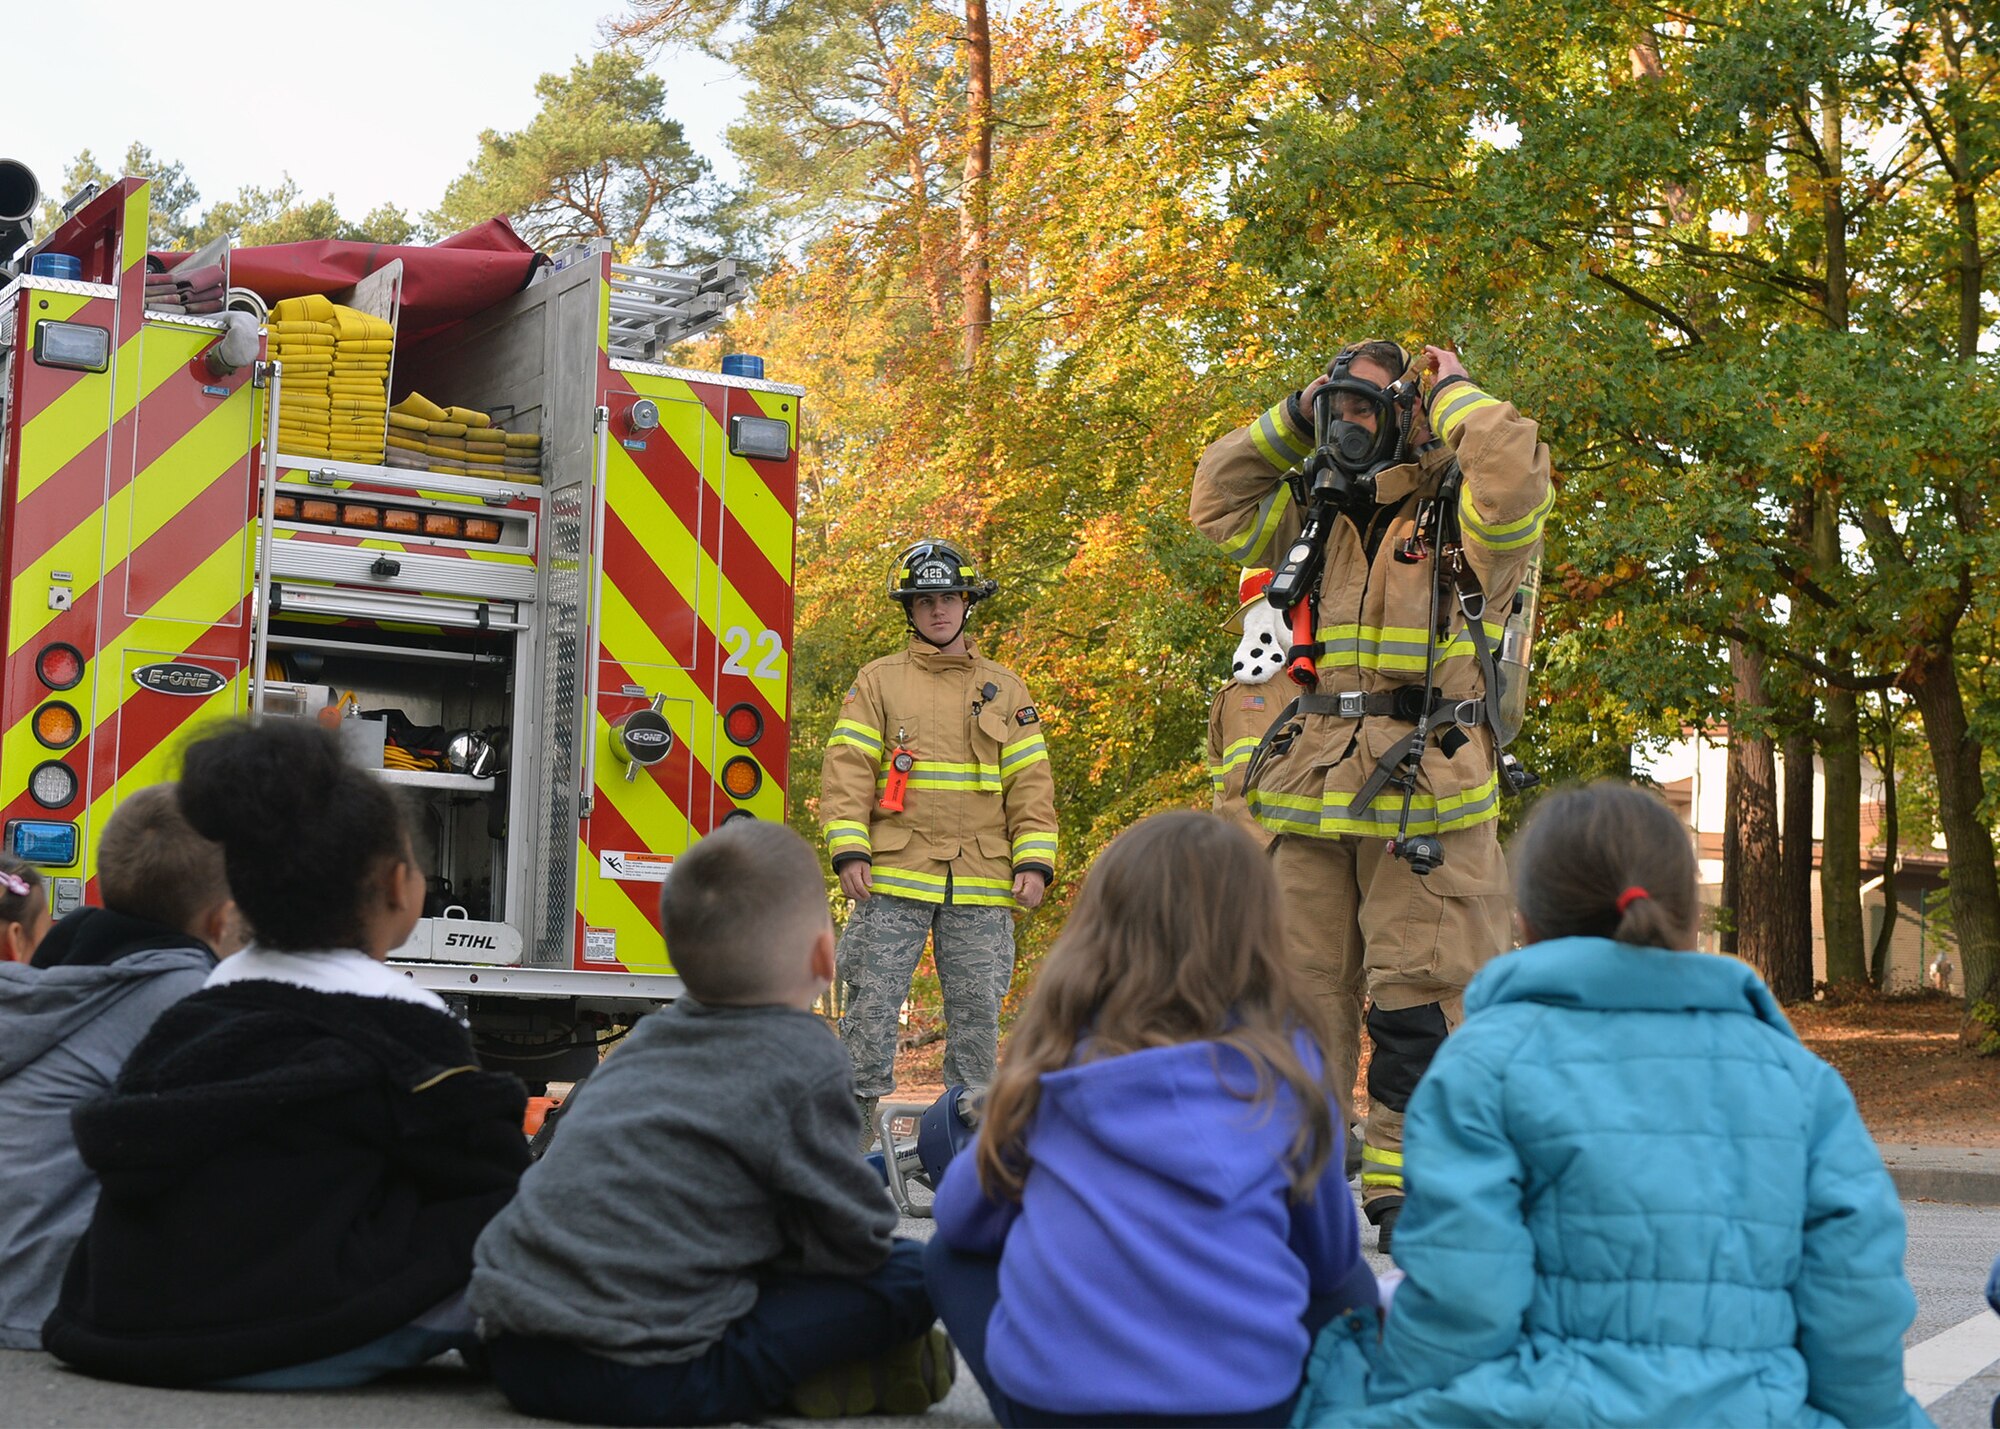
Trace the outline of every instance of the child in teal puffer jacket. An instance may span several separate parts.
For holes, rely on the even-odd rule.
[[[1696,866],[1686,830],[1660,800],[1631,786],[1603,783],[1548,795],[1511,851],[1525,948],[1491,962],[1467,989],[1464,1020],[1415,1091],[1405,1131],[1411,1177],[1394,1250],[1406,1277],[1382,1321],[1350,1313],[1320,1336],[1295,1425],[1922,1425],[1930,1422],[1903,1387],[1902,1339],[1916,1308],[1903,1268],[1905,1227],[1895,1192],[1841,1077],[1801,1045],[1758,975],[1737,960],[1688,952],[1697,930]]]

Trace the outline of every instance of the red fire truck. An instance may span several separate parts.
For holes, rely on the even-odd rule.
[[[572,1077],[593,1061],[600,1031],[679,991],[656,924],[658,887],[677,853],[727,818],[783,818],[787,779],[799,387],[661,364],[664,349],[715,324],[743,287],[728,263],[690,274],[620,265],[602,242],[544,259],[519,244],[454,240],[434,248],[305,245],[206,252],[238,312],[152,311],[164,260],[147,256],[148,184],[133,177],[72,200],[62,224],[16,254],[0,299],[0,805],[6,847],[50,876],[57,913],[91,899],[96,835],[124,795],[175,775],[177,750],[208,723],[246,713],[337,720],[357,759],[405,790],[432,889],[425,920],[392,962],[465,1008],[487,1059],[536,1081]],[[389,396],[423,393],[539,438],[540,471],[452,474],[285,449],[278,419],[286,377],[259,309],[306,292],[373,314],[393,332]],[[33,212],[33,179],[0,161],[0,259],[10,217]],[[443,746],[444,759],[399,758],[398,730]]]

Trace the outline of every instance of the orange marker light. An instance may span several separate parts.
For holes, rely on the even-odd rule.
[[[386,531],[404,534],[417,534],[420,529],[420,517],[418,512],[402,508],[389,507],[384,509],[382,525]]]
[[[423,535],[434,537],[459,538],[463,535],[463,522],[459,516],[434,512],[423,514]]]
[[[464,536],[469,540],[487,542],[498,542],[501,532],[501,523],[494,519],[466,517],[463,524]]]
[[[300,516],[303,521],[334,525],[338,515],[338,504],[329,500],[306,499],[300,503]]]
[[[63,702],[50,702],[40,707],[34,715],[34,733],[39,742],[49,749],[66,749],[76,742],[81,732],[80,717],[75,709]]]
[[[299,508],[298,498],[291,496],[276,496],[273,502],[273,514],[275,519],[292,520],[297,519]]]
[[[762,772],[755,761],[745,756],[737,756],[726,763],[722,772],[722,782],[726,791],[736,800],[744,800],[756,793],[762,782]]]
[[[382,513],[379,507],[350,504],[342,507],[340,520],[342,525],[375,529],[380,527],[382,520]]]

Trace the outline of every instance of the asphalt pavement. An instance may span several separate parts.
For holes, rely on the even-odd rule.
[[[108,1383],[70,1372],[42,1353],[0,1351],[0,1422],[12,1429],[75,1429],[79,1426],[116,1425],[145,1429],[247,1429],[270,1424],[315,1429],[321,1426],[392,1425],[418,1429],[496,1425],[519,1429],[536,1422],[515,1414],[491,1385],[468,1374],[450,1358],[371,1386],[334,1393],[270,1393],[153,1390]],[[1906,1266],[1918,1300],[1918,1316],[1906,1339],[1906,1376],[1941,1429],[1988,1429],[1990,1406],[2000,1391],[2000,1319],[1986,1308],[1981,1294],[1988,1269],[2000,1247],[2000,1207],[1917,1200],[1904,1202],[1910,1235]],[[977,1384],[963,1373],[948,1399],[914,1420],[872,1419],[870,1425],[946,1429],[994,1424]],[[930,1222],[906,1219],[900,1233],[928,1239]],[[804,1428],[824,1421],[774,1419],[769,1423]],[[1387,1269],[1387,1260],[1370,1255],[1376,1270]],[[1364,1245],[1372,1245],[1373,1232],[1363,1228]]]

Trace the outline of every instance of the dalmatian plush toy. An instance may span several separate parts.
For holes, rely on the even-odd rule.
[[[1233,677],[1240,685],[1251,686],[1266,683],[1285,667],[1291,635],[1285,615],[1261,598],[1273,577],[1268,569],[1245,574],[1239,586],[1239,598],[1244,604],[1242,615],[1243,634],[1233,658]]]

